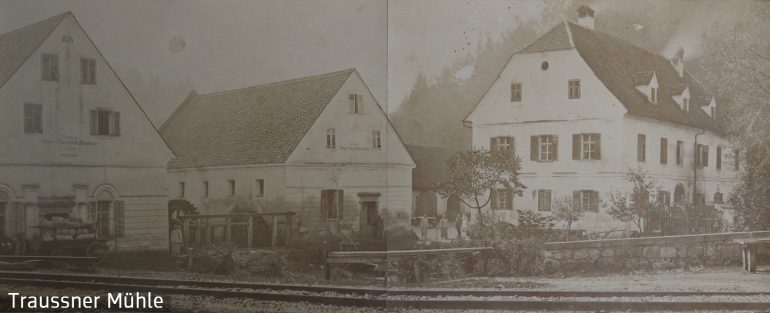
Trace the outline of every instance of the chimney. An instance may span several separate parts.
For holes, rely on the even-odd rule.
[[[684,70],[684,65],[683,61],[684,55],[684,51],[683,47],[680,47],[677,51],[674,57],[671,61],[679,76],[683,78]]]
[[[582,5],[577,9],[578,15],[578,25],[588,29],[595,30],[594,19],[594,15],[595,11],[586,5]]]

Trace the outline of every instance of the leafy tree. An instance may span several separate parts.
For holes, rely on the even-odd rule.
[[[553,216],[555,220],[565,222],[567,231],[567,236],[566,240],[569,241],[569,234],[573,223],[579,220],[583,217],[584,213],[579,203],[575,203],[574,199],[570,197],[563,197],[556,199],[553,208]]]
[[[629,169],[626,173],[626,179],[632,186],[631,191],[613,190],[608,195],[608,200],[605,204],[608,210],[608,214],[615,220],[623,222],[631,222],[638,227],[639,233],[643,233],[643,223],[659,210],[663,202],[658,200],[659,189],[655,180],[640,166],[635,169]]]
[[[448,179],[438,184],[435,189],[441,196],[448,197],[455,194],[466,206],[477,209],[480,224],[484,225],[482,209],[490,203],[492,191],[501,187],[511,192],[515,195],[521,195],[525,187],[518,179],[520,168],[520,160],[512,151],[503,149],[488,150],[484,149],[458,151],[447,160]]]

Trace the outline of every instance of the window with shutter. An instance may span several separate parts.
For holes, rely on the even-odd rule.
[[[326,147],[329,148],[336,148],[336,129],[334,128],[329,128],[327,129],[326,142]]]
[[[667,138],[661,138],[660,141],[660,163],[663,164],[667,164],[667,149],[668,147],[667,142]]]
[[[721,170],[722,166],[722,148],[721,146],[717,146],[716,149],[716,158],[715,162],[716,162],[715,166],[717,170]]]
[[[341,213],[343,194],[343,190],[333,189],[326,189],[321,191],[321,216],[326,219],[341,219]]]
[[[120,113],[118,112],[106,110],[90,110],[90,134],[96,136],[121,136],[120,123]]]
[[[580,80],[578,79],[572,79],[574,80],[569,80],[568,85],[568,94],[569,92],[568,98],[571,99],[575,99],[580,98]]]
[[[23,103],[23,112],[24,118],[23,122],[24,134],[43,134],[43,108],[41,104],[29,103]]]
[[[88,85],[96,85],[96,61],[93,59],[81,58],[81,84]]]
[[[42,80],[47,81],[59,81],[58,55],[54,54],[43,54],[42,57],[41,67],[42,71]]]
[[[260,198],[264,197],[265,193],[264,188],[264,179],[256,179],[255,181],[254,196],[258,198]]]
[[[536,155],[536,159],[541,162],[554,161],[558,160],[558,149],[557,136],[553,135],[542,135],[537,137],[538,147],[537,149],[539,153]]]
[[[600,147],[600,134],[594,133],[589,133],[587,134],[579,134],[577,137],[573,135],[573,159],[584,160],[601,160]]]
[[[513,143],[514,138],[509,136],[501,136],[497,137],[494,137],[490,138],[490,150],[498,150],[496,149],[512,151],[513,149]]]
[[[578,203],[580,208],[587,211],[594,212],[598,212],[599,202],[598,191],[590,190],[581,190],[573,192],[573,199],[574,203]]]
[[[381,149],[382,147],[381,138],[381,134],[380,130],[373,130],[372,132],[373,144],[373,148],[376,149]]]

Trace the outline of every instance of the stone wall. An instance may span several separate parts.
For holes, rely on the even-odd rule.
[[[545,260],[545,268],[547,272],[565,272],[596,271],[607,272],[644,269],[667,269],[697,266],[738,265],[741,261],[741,249],[739,244],[732,241],[736,239],[770,237],[770,230],[760,232],[747,232],[689,235],[657,237],[561,242],[544,243]]]

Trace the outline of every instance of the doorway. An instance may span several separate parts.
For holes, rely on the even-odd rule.
[[[361,238],[379,238],[383,222],[379,214],[379,193],[359,193],[360,214],[359,217],[360,225],[359,230]]]

